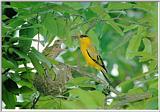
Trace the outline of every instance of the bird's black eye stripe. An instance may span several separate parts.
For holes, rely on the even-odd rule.
[[[87,35],[80,35],[80,39],[81,38],[89,37]]]

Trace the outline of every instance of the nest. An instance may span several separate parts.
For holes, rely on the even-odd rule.
[[[51,78],[51,74],[38,75],[40,74],[37,73],[37,75],[36,73],[33,81],[33,84],[35,87],[41,94],[45,95],[49,95],[53,96],[62,95],[64,93],[66,89],[65,85],[68,81],[69,80],[72,78],[71,69],[67,66],[63,64],[60,64],[56,66],[57,68],[56,70],[55,67],[53,71],[55,71],[54,75],[56,75],[56,77],[53,81],[53,78]]]
[[[63,94],[65,90],[66,90],[65,85],[62,81],[56,80],[55,81],[50,78],[49,76],[45,76],[45,75],[43,76],[36,74],[34,79],[33,84],[40,93],[44,95],[49,95],[54,96]]]

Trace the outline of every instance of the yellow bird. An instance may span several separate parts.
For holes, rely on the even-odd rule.
[[[105,74],[109,72],[108,71],[104,64],[102,59],[101,57],[96,50],[92,43],[90,38],[86,35],[80,35],[80,48],[84,58],[85,58],[86,61],[88,65],[89,65],[97,69],[98,70],[100,70],[103,74],[105,78],[110,85],[112,85],[111,82]]]

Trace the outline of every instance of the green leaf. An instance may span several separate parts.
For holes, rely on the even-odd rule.
[[[49,68],[52,66],[48,59],[41,53],[36,50],[36,49],[32,47],[32,48],[31,52],[35,55],[38,60],[42,62],[47,64]]]
[[[32,42],[33,39],[32,38],[24,37],[20,36],[22,37],[14,37],[16,41],[16,38],[19,42],[20,40]],[[12,37],[12,39],[13,39],[13,38]]]
[[[33,84],[29,81],[24,79],[17,81],[17,85],[18,84],[22,86],[27,86],[29,88],[33,88]]]
[[[102,34],[106,31],[104,31],[106,24],[103,23],[105,22],[98,22],[95,27],[94,31],[96,32],[97,36],[102,36]]]
[[[20,93],[24,94],[22,93],[30,93],[34,91],[30,88],[26,86],[22,86],[20,89],[19,87]]]
[[[7,25],[2,25],[2,37],[5,38],[5,37],[10,30],[11,30],[11,27],[5,26]]]
[[[72,47],[73,43],[74,45],[73,40],[71,36],[71,32],[70,28],[72,24],[71,22],[62,20],[57,20],[58,32],[57,36],[58,36],[64,39],[65,41],[64,42],[68,47]]]
[[[6,89],[13,94],[17,95],[18,94],[19,94],[17,82],[16,82],[9,78],[9,79],[6,80],[3,84]]]
[[[10,78],[17,83],[17,82],[21,80],[20,75],[16,70],[16,73],[12,74]]]
[[[10,92],[6,90],[7,89],[3,86],[5,85],[2,85],[2,99],[4,102],[6,106],[5,108],[10,109],[15,109],[16,101],[16,96]]]
[[[105,96],[100,92],[96,91],[86,91],[79,89],[75,89],[70,91],[71,95],[76,96],[78,97],[74,100],[66,100],[62,101],[62,107],[65,109],[83,109],[81,108],[86,109],[93,109],[102,108],[104,104],[104,100]]]
[[[19,55],[19,57],[23,58],[28,61],[30,60],[27,54],[21,50],[13,49],[14,52],[18,55]]]
[[[93,98],[95,103],[96,103],[99,108],[102,108],[104,103],[103,100],[105,99],[105,95],[98,91],[91,91],[90,94],[92,98]],[[98,97],[97,98],[97,96],[98,96]]]
[[[142,37],[143,39],[146,35],[146,29],[144,27],[140,26],[138,28],[137,34],[135,35],[130,39],[128,47],[127,46],[126,57],[127,59],[131,59],[136,55],[133,55],[133,53],[137,52],[141,43]]]
[[[31,52],[30,51],[29,56],[33,65],[38,73],[38,74],[43,76],[44,74],[44,70],[42,66],[39,62],[39,61],[33,52]]]
[[[155,60],[153,56],[148,53],[144,52],[133,52],[128,55],[132,55],[132,57],[139,56],[140,59],[139,62],[143,62],[147,61],[151,59]]]
[[[53,10],[59,13],[60,12],[61,13],[65,13],[66,12],[72,14],[72,13],[76,13],[76,10],[74,10],[68,6],[64,4],[58,5],[60,4],[51,3],[47,3],[47,7],[48,7]]]
[[[57,30],[57,36],[63,38],[64,37],[66,32],[65,31],[66,25],[65,27],[66,24],[64,20],[65,19],[58,19],[56,20]]]
[[[115,2],[109,2],[107,9],[110,10],[117,10],[128,9],[133,8],[134,4],[129,3]]]
[[[60,109],[61,107],[61,105],[62,101],[58,99],[54,98],[50,96],[41,96],[37,103],[36,104],[36,108],[39,109]]]
[[[10,38],[9,42],[11,43],[9,44],[17,43],[18,42],[18,38],[16,37],[12,37],[13,38]]]
[[[87,20],[90,20],[97,17],[97,14],[90,9],[87,10],[86,11],[85,9],[84,14]]]
[[[88,36],[90,37],[93,43],[93,44],[98,51],[99,49],[99,39],[97,34],[92,30],[91,29],[89,33],[88,31]]]
[[[132,80],[128,80],[124,81],[118,85],[122,88],[122,92],[127,93],[125,92],[129,92],[127,91],[131,89],[134,87],[134,84]]]
[[[149,88],[153,88],[158,89],[158,80],[156,79],[157,80],[152,80],[154,81],[150,83]]]
[[[87,87],[95,88],[95,85],[94,85],[90,83],[91,79],[87,77],[76,77],[78,78],[74,78],[68,81],[67,84],[68,87],[74,86]]]
[[[138,87],[136,88],[130,89],[128,92],[128,94],[132,95],[133,94],[139,94],[144,93],[144,90],[142,88]]]
[[[126,26],[123,31],[123,32],[127,32],[131,30],[135,29],[139,26],[137,25],[128,25],[130,26]]]
[[[140,3],[138,1],[134,7],[135,8],[137,8],[145,10],[150,12],[150,11],[154,11],[157,7],[157,5],[159,4],[150,2],[146,3]],[[152,9],[153,10],[151,10],[151,9]]]
[[[85,91],[81,89],[72,89],[74,90],[70,90],[69,92],[71,96],[75,96],[77,99],[78,100],[86,107],[84,108],[90,109],[88,108],[93,108],[91,109],[96,108],[102,108],[104,103],[105,95],[104,96],[101,92],[97,91]]]
[[[49,39],[54,37],[54,35],[55,37],[58,31],[57,24],[55,17],[51,14],[47,14],[44,18],[43,22],[42,20],[42,25],[44,25],[44,27],[42,31],[44,30],[46,32],[43,33],[46,38],[47,35],[48,39]]]
[[[149,53],[147,54],[152,54],[152,45],[150,40],[146,38],[143,38],[143,42],[145,47],[143,51],[144,52]]]
[[[2,15],[2,21],[7,19],[9,18],[5,15]]]
[[[2,75],[2,83],[9,79],[6,75]]]
[[[152,97],[158,96],[158,81],[157,80],[153,82],[149,85],[149,87],[148,91],[154,96]]]
[[[158,89],[154,88],[150,88],[148,91],[152,94],[153,97],[158,96]]]
[[[100,84],[96,85],[96,90],[101,91],[101,93],[104,89],[104,85],[103,84]]]
[[[65,39],[67,40],[63,42],[69,47],[72,47],[74,45],[73,40],[71,36],[70,31],[67,31]]]
[[[18,18],[11,19],[9,23],[9,27],[13,28],[14,29],[21,25],[25,22],[23,19],[16,17]]]
[[[22,7],[23,9],[26,8],[34,8],[34,7],[38,8],[39,6],[40,5],[44,3],[41,2],[11,2],[11,6],[18,8],[20,8],[22,11]]]
[[[15,67],[13,62],[10,61],[2,57],[2,67],[5,68],[14,68]]]
[[[85,106],[82,102],[81,102],[77,100],[69,101],[71,100],[63,100],[62,103],[62,108],[65,109],[82,109],[83,108],[84,110]]]
[[[19,33],[20,37],[21,38],[23,38],[19,40],[19,45],[21,49],[25,51],[29,51],[30,47],[31,47],[32,41],[26,41],[22,39],[24,38],[28,38],[32,39],[36,34],[37,33],[37,29],[35,29],[34,26],[29,24],[24,24],[24,26],[23,24],[21,28],[24,28],[26,29],[20,29]],[[30,28],[26,28],[24,27],[28,27]],[[33,27],[33,28],[31,28],[29,27]]]
[[[28,101],[20,102],[16,102],[16,106],[21,108],[22,109],[27,109],[31,107],[32,103],[33,102],[31,102],[27,100]]]
[[[141,109],[146,109],[145,106],[146,108],[146,103],[143,99],[143,101],[139,101],[134,103],[132,103],[126,108],[129,109],[135,109],[133,110],[138,109],[136,110]]]
[[[103,9],[100,5],[96,5],[92,7],[90,7],[93,12],[98,13],[96,14],[100,16],[98,17],[102,17],[100,18],[107,21],[106,23],[112,26],[112,28],[116,30],[118,34],[119,33],[122,37],[124,35],[123,31],[121,29],[115,21],[113,20],[112,19],[109,14],[106,13],[104,7]]]
[[[107,24],[111,25],[113,29],[117,31],[117,33],[118,33],[122,36],[124,36],[124,34],[122,30],[114,20],[113,21],[109,14],[106,13],[105,19],[108,20],[107,23]]]
[[[98,3],[92,2],[92,6],[89,7],[91,10],[101,17],[105,16],[105,12],[106,14],[105,9],[103,9],[101,5],[99,4],[101,3],[96,2]]]
[[[146,101],[146,109],[158,109],[158,97],[154,97],[152,98],[151,98],[147,100]]]
[[[19,71],[22,71],[22,72],[20,76],[22,79],[27,80],[31,82],[33,81],[34,77],[35,74],[33,72],[29,71],[26,72],[26,70],[25,66],[24,68],[19,68]],[[29,68],[27,68],[27,69],[31,69]],[[23,71],[24,70],[24,73]]]
[[[157,60],[152,60],[151,62],[150,60],[149,67],[150,70],[155,70],[155,69],[157,66],[158,65]],[[151,59],[151,58],[150,57],[150,59]]]
[[[70,7],[71,8],[75,9],[76,10],[83,9],[85,7],[80,3],[82,2],[64,2],[64,5],[66,5]]]
[[[126,55],[127,60],[128,58],[132,59],[134,57],[133,54],[130,53],[134,53],[132,52],[137,51],[139,47],[141,42],[141,38],[137,35],[135,35],[130,39],[129,44],[127,48]]]
[[[49,39],[47,40],[49,43],[53,41],[51,40],[53,40],[55,36],[57,36],[64,39],[65,44],[67,44],[67,46],[71,46],[72,42],[73,44],[70,31],[71,22],[64,20],[66,19],[60,18],[55,18],[53,15],[49,14],[48,13],[47,18],[46,16],[43,23],[41,23],[45,26],[41,29],[42,34]]]

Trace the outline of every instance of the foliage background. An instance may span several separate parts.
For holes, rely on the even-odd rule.
[[[33,107],[37,109],[158,109],[158,96],[157,53],[157,21],[157,2],[2,2],[2,101],[5,109],[14,109],[17,107],[24,109]],[[72,37],[81,33],[84,34],[89,28],[88,35],[89,35],[102,56],[103,60],[107,62],[107,66],[110,72],[109,76],[116,88],[121,91],[121,95],[129,95],[128,99],[124,100],[118,97],[111,97],[113,103],[106,103],[106,97],[110,96],[103,93],[104,86],[100,83],[96,84],[92,77],[86,77],[84,74],[80,75],[76,72],[70,72],[73,78],[69,82],[65,83],[66,90],[66,94],[60,94],[64,97],[56,97],[47,93],[44,96],[43,93],[35,103],[34,101],[39,95],[39,93],[33,84],[35,77],[35,70],[43,77],[45,71],[41,65],[46,63],[48,68],[52,64],[56,66],[57,60],[53,59],[51,61],[42,53],[30,46],[34,40],[33,37],[38,34],[43,36],[44,40],[40,42],[43,46],[48,45],[53,41],[56,36],[63,40],[64,44],[67,46],[64,52],[60,56],[62,62],[68,65],[83,68],[83,71],[89,72],[97,75],[99,72],[92,68],[85,66],[85,62],[80,52],[78,40]],[[144,95],[146,92],[150,95],[141,99],[136,99],[136,97],[129,97],[138,94]],[[32,63],[33,67],[29,66],[28,63]],[[62,75],[65,71],[61,71]]]

